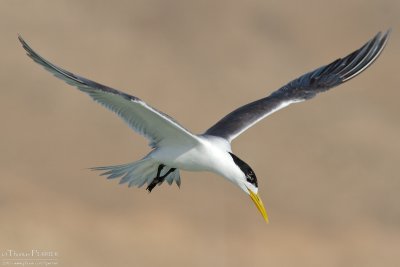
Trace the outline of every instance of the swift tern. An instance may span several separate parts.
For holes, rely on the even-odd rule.
[[[242,189],[245,193],[249,195],[267,223],[268,215],[258,194],[258,182],[255,174],[251,167],[232,152],[230,143],[243,132],[267,116],[293,103],[301,102],[312,98],[319,93],[326,91],[353,78],[362,72],[374,62],[383,50],[389,37],[390,29],[385,34],[379,33],[362,47],[343,58],[338,59],[327,65],[318,68],[295,79],[268,96],[250,103],[238,108],[227,115],[202,134],[193,134],[172,118],[147,104],[137,97],[98,83],[72,73],[53,64],[39,55],[19,35],[18,37],[28,56],[54,75],[87,94],[94,100],[115,113],[127,123],[133,130],[147,138],[152,151],[139,161],[121,165],[91,168],[102,172],[108,179],[120,178],[120,184],[128,183],[129,187],[134,186],[140,187],[147,183],[147,189],[150,193],[156,185],[160,185],[165,181],[171,184],[175,181],[180,186],[180,169],[190,171],[206,171],[215,173],[225,178]]]

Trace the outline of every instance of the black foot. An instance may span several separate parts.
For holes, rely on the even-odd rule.
[[[157,175],[153,180],[148,186],[146,189],[149,193],[153,190],[156,185],[161,184],[162,184],[167,176],[171,173],[177,169],[175,168],[170,168],[167,173],[162,176],[160,176],[160,174],[162,170],[165,166],[166,165],[160,164],[157,171]]]
[[[159,182],[158,180],[154,179],[151,183],[146,189],[149,193],[150,193]]]

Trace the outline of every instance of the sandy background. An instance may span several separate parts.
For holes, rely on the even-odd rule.
[[[0,96],[0,250],[14,249],[20,251],[39,249],[59,252],[58,266],[400,266],[400,119],[398,74],[400,35],[400,1],[261,1],[164,1],[160,0],[122,1],[0,0],[0,79],[1,83]],[[251,165],[259,179],[261,194],[272,221],[266,225],[248,197],[229,183],[213,174],[182,172],[182,188],[163,185],[149,194],[143,189],[129,189],[89,171],[87,167],[125,163],[141,158],[149,150],[145,139],[135,134],[111,113],[93,102],[85,95],[51,76],[26,57],[16,38],[18,32],[41,54],[66,69],[140,97],[152,105],[174,117],[193,132],[199,133],[237,106],[262,97],[299,75],[347,54],[359,47],[377,32],[392,26],[392,38],[380,59],[361,76],[309,102],[292,106],[273,115],[235,140],[233,150]]]

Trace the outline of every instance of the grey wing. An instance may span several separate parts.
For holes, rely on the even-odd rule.
[[[373,63],[381,53],[385,46],[391,30],[389,30],[384,34],[379,33],[362,47],[343,58],[340,58],[329,64],[305,74],[289,83],[266,97],[243,106],[235,110],[227,115],[206,131],[204,134],[222,137],[230,142],[239,135],[259,121],[272,113],[293,103],[300,102],[310,99],[319,93],[326,91],[351,79],[358,75]]]
[[[169,116],[151,107],[138,98],[74,74],[55,65],[45,59],[38,54],[19,36],[19,40],[26,51],[28,56],[47,70],[57,77],[76,87],[81,91],[86,93],[94,100],[115,113],[125,121],[132,129],[141,134],[150,140],[150,145],[154,147],[159,146],[185,142],[194,144],[198,141],[197,137],[183,127]]]

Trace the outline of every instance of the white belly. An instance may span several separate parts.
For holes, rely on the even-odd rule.
[[[170,167],[191,171],[209,171],[221,174],[227,167],[229,168],[231,164],[234,164],[232,159],[228,153],[230,150],[230,146],[228,142],[221,144],[218,139],[217,141],[207,138],[202,137],[202,141],[198,144],[190,147],[186,146],[162,147],[156,149],[149,155],[154,159]]]

